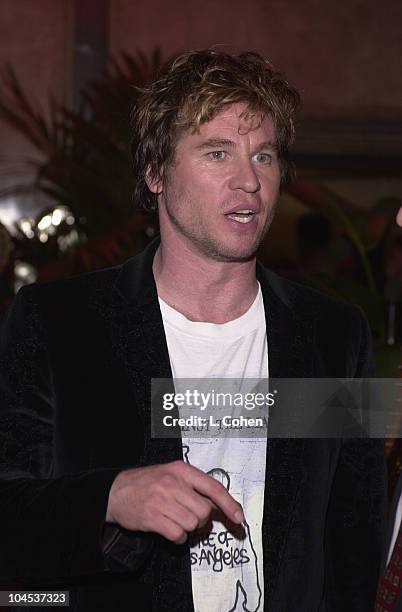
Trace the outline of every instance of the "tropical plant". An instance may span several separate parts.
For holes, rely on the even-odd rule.
[[[12,195],[27,197],[40,192],[50,197],[55,204],[70,209],[74,218],[78,237],[80,260],[86,269],[119,261],[134,248],[140,233],[139,248],[144,241],[144,229],[154,224],[139,211],[134,210],[131,198],[133,183],[129,159],[129,145],[130,137],[129,122],[130,110],[138,95],[138,90],[152,80],[162,64],[159,52],[155,51],[149,61],[141,52],[135,58],[125,54],[118,61],[111,60],[103,77],[90,85],[82,94],[82,104],[78,112],[56,104],[52,98],[49,102],[49,112],[44,114],[37,110],[28,93],[24,91],[12,68],[8,66],[4,71],[0,88],[0,117],[27,139],[39,152],[39,157],[24,160],[9,173],[6,187],[0,190],[0,199]],[[21,256],[41,265],[46,257],[55,258],[54,239],[43,245],[36,237],[28,238],[20,233],[15,239]],[[43,255],[35,257],[36,247]],[[66,274],[71,273],[71,264],[66,269]],[[26,178],[30,172],[32,179],[27,182]],[[65,253],[57,252],[58,257],[64,257]],[[58,273],[63,272],[58,265]]]

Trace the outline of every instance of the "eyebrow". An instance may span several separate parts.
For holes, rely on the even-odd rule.
[[[265,141],[260,144],[258,148],[259,150],[266,149],[270,149],[274,151],[276,151],[278,150],[277,143],[275,142],[269,141]]]
[[[221,139],[211,138],[199,144],[196,148],[198,150],[202,150],[212,148],[216,148],[225,147],[234,148],[236,144],[232,141],[227,139]]]
[[[227,139],[211,138],[196,146],[196,150],[203,150],[213,148],[223,148],[221,147],[235,148],[237,143]],[[257,150],[269,149],[272,150],[277,151],[277,147],[276,143],[270,141],[266,141],[258,144]]]

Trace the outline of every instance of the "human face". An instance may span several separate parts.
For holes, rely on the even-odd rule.
[[[398,225],[402,227],[402,206],[401,206],[398,212],[396,220]]]
[[[172,247],[184,244],[191,250],[204,258],[220,261],[243,261],[253,258],[272,221],[280,184],[280,169],[275,145],[276,141],[275,130],[271,119],[266,117],[260,126],[257,121],[246,121],[239,116],[246,108],[246,104],[236,104],[225,107],[215,118],[201,126],[199,133],[186,132],[178,141],[173,162],[165,171],[164,180],[159,184],[150,185],[151,190],[159,194],[158,202],[161,237],[164,244],[168,241]]]

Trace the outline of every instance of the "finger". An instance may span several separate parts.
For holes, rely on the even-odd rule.
[[[207,498],[188,486],[184,486],[176,492],[175,498],[178,503],[196,516],[198,520],[198,528],[203,527],[207,522],[213,509],[217,506]]]
[[[195,530],[199,527],[199,520],[198,516],[180,503],[175,500],[171,500],[162,510],[162,514],[171,521],[176,523],[179,527],[187,532],[191,532]]]
[[[167,517],[161,514],[155,522],[154,529],[155,532],[158,533],[170,541],[174,542],[176,544],[183,544],[187,539],[187,532],[177,524],[177,522],[171,520]]]
[[[239,524],[244,520],[244,514],[241,506],[228,492],[224,486],[212,477],[191,466],[187,467],[191,469],[186,471],[183,476],[187,483],[200,493],[205,496],[211,501],[232,521]]]

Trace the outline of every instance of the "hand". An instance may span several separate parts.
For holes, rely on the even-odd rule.
[[[115,479],[110,490],[106,518],[107,522],[116,523],[129,530],[158,533],[176,544],[181,544],[186,541],[188,533],[206,524],[213,509],[218,508],[233,522],[239,524],[244,520],[242,508],[227,491],[225,487],[215,479],[196,468],[182,461],[176,461],[170,463],[130,469],[120,472]]]

